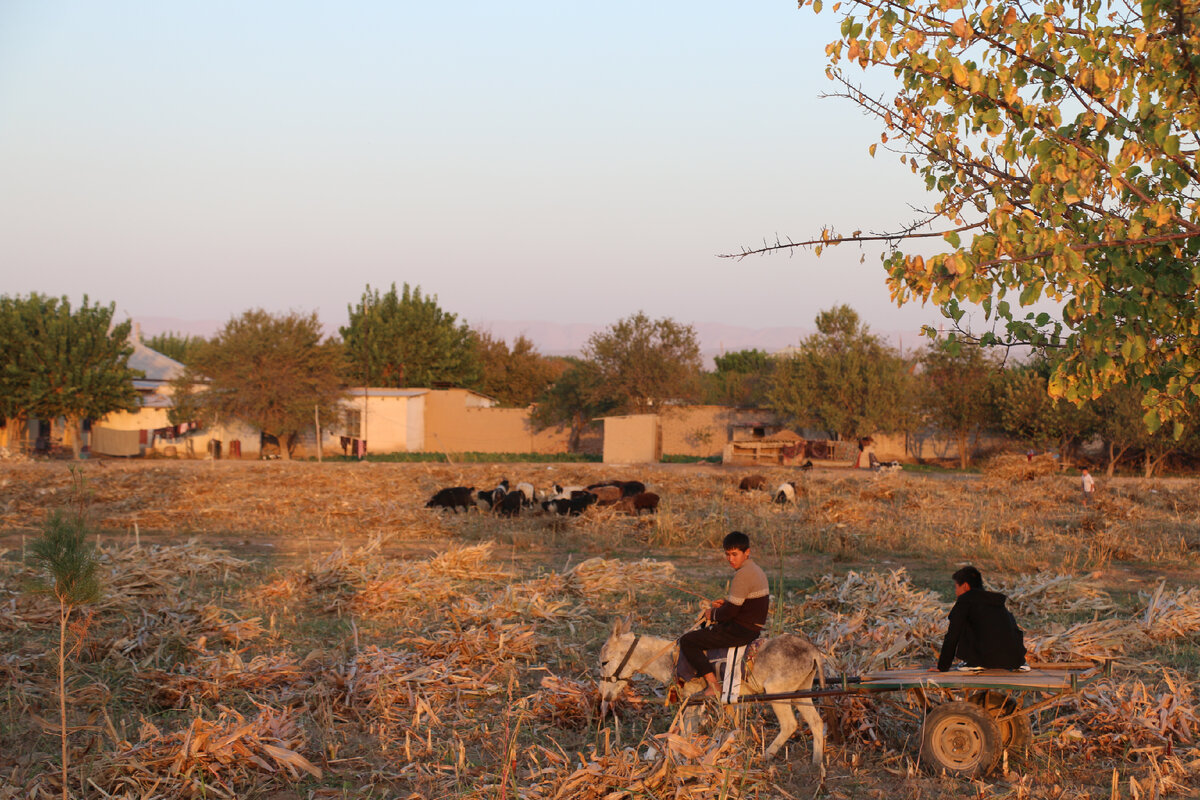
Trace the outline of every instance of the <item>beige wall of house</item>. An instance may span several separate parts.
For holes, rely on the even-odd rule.
[[[329,437],[335,439],[345,436],[366,439],[369,453],[406,452],[423,452],[426,448],[425,413],[426,399],[431,393],[427,390],[372,389],[351,389],[341,403],[342,418],[322,426]]]
[[[604,427],[604,440],[602,457],[603,463],[656,463],[662,459],[662,435],[659,416],[654,414],[603,417]]]

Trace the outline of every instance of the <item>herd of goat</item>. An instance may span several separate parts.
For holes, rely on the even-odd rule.
[[[469,511],[474,508],[508,517],[517,516],[524,511],[561,515],[578,516],[594,505],[599,507],[612,506],[631,515],[640,516],[643,511],[656,513],[660,499],[658,494],[646,491],[645,485],[639,481],[610,480],[583,486],[565,486],[555,483],[547,490],[536,490],[531,483],[522,482],[512,486],[506,477],[494,488],[480,490],[473,486],[458,486],[439,489],[426,503],[425,508]],[[774,503],[786,504],[795,502],[798,486],[797,482],[783,482],[777,486],[771,496]],[[738,485],[739,491],[767,491],[769,484],[765,475],[755,474],[741,479]],[[809,461],[799,469],[806,472],[812,468]]]
[[[474,487],[458,486],[439,489],[426,504],[426,508],[444,508],[467,511],[472,507],[510,517],[517,516],[523,511],[540,511],[552,514],[578,516],[591,506],[614,506],[628,514],[639,515],[644,511],[656,513],[660,495],[646,491],[645,485],[638,481],[606,481],[585,486],[564,486],[554,483],[549,490],[536,491],[531,483],[523,482],[512,487],[507,478],[491,489],[478,490]]]

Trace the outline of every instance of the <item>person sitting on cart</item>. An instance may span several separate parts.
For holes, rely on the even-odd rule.
[[[965,566],[952,574],[957,599],[949,614],[949,624],[935,670],[944,672],[950,669],[956,656],[964,662],[963,670],[994,669],[1027,670],[1025,663],[1026,649],[1023,642],[1023,634],[1011,612],[1006,607],[1007,598],[1004,594],[984,590],[980,571],[973,566]]]
[[[724,537],[722,544],[727,562],[735,571],[726,598],[714,600],[704,614],[705,620],[713,624],[685,633],[679,640],[681,656],[707,684],[701,696],[714,697],[719,693],[717,678],[713,666],[707,656],[706,649],[731,648],[749,644],[758,638],[768,618],[769,608],[769,584],[763,569],[750,558],[750,539],[745,533],[734,531]]]

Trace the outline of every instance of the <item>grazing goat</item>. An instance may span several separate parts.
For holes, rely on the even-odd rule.
[[[602,506],[607,506],[616,504],[622,497],[620,487],[609,485],[601,485],[588,490],[597,497],[597,505]]]
[[[474,487],[459,486],[439,489],[426,504],[425,508],[451,508],[456,514],[459,506],[466,512],[472,503],[474,492]]]
[[[812,470],[814,466],[812,461],[810,459],[801,464],[799,468],[802,472],[807,472]]]
[[[794,503],[796,495],[795,491],[796,487],[794,483],[788,482],[784,482],[777,488],[773,498],[773,502],[779,504]]]
[[[621,497],[631,497],[645,491],[645,487],[644,483],[637,481],[610,480],[589,485],[586,490],[592,491],[597,488],[610,486],[619,488],[621,491]]]
[[[755,474],[743,478],[740,482],[738,488],[740,491],[763,490],[767,484],[767,478],[760,474]]]
[[[513,517],[518,516],[524,502],[524,493],[515,491],[504,495],[494,504],[493,509],[497,513],[506,517]]]
[[[506,486],[502,484],[491,490],[481,490],[476,493],[476,505],[482,510],[486,511],[493,510],[496,506],[507,494]]]
[[[523,498],[522,502],[525,507],[529,508],[533,506],[536,494],[533,485],[527,482],[522,482],[517,484],[515,492],[521,494]]]
[[[575,493],[588,491],[583,486],[564,486],[556,483],[552,485],[551,493],[551,500],[564,499],[570,499]]]
[[[638,494],[630,497],[623,497],[617,505],[622,510],[631,515],[639,516],[643,510],[647,510],[652,514],[656,513],[661,498],[658,494],[650,492],[642,492]]]
[[[588,492],[584,492],[576,496],[569,498],[559,498],[544,502],[542,508],[547,512],[561,515],[580,516],[588,507],[596,502],[596,495]]]

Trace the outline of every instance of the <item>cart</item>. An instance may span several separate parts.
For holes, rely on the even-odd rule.
[[[937,672],[921,668],[886,669],[857,677],[841,676],[827,680],[827,687],[791,693],[740,696],[736,703],[756,703],[782,700],[906,691],[914,695],[923,711],[920,755],[922,762],[951,774],[970,777],[986,775],[996,767],[1005,751],[1022,753],[1032,741],[1031,713],[1056,704],[1102,674],[1111,674],[1111,660],[1099,665],[1088,663],[1039,664],[1024,672],[1001,669]],[[1032,692],[1049,696],[1023,706],[1018,696]]]

